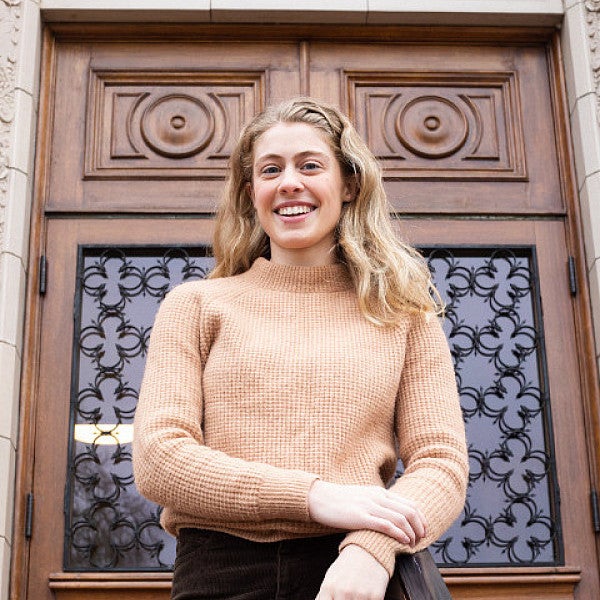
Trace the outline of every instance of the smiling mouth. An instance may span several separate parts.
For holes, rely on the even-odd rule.
[[[293,216],[302,214],[306,214],[313,211],[317,207],[302,205],[302,206],[299,205],[295,206],[288,206],[280,208],[275,211],[278,214],[282,216]]]

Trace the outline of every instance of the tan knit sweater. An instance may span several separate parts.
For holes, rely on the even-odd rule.
[[[330,529],[310,520],[307,501],[310,485],[318,478],[335,483],[383,485],[394,475],[397,448],[406,470],[392,490],[418,502],[429,523],[428,536],[418,548],[428,545],[447,529],[463,507],[468,468],[464,430],[449,350],[437,317],[409,316],[397,327],[376,327],[360,314],[352,284],[344,266],[296,267],[276,265],[260,257],[248,272],[234,277],[186,283],[174,289],[163,301],[155,322],[136,415],[133,451],[135,480],[141,494],[165,507],[162,525],[174,535],[181,526],[216,529],[259,542],[330,533]],[[380,533],[365,530],[350,532],[341,545],[356,544],[369,551],[391,574],[396,551],[413,551]]]

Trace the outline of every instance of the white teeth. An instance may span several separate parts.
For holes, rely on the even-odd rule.
[[[307,206],[302,206],[298,205],[296,206],[289,206],[280,208],[277,212],[281,215],[286,216],[291,216],[311,212],[311,207]]]

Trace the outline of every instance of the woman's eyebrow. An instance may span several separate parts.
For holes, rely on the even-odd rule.
[[[324,159],[328,159],[327,154],[319,150],[305,150],[293,156],[294,159],[303,158],[307,156],[315,156]],[[270,153],[257,157],[256,162],[262,162],[268,160],[280,159],[284,156],[274,153]]]

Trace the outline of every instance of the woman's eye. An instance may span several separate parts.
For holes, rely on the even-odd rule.
[[[266,175],[273,175],[279,173],[280,170],[278,166],[272,165],[268,165],[270,166],[263,167],[261,170],[261,174]]]
[[[314,162],[307,162],[302,165],[302,168],[305,170],[312,170],[319,169],[320,167],[320,165],[318,163]]]

